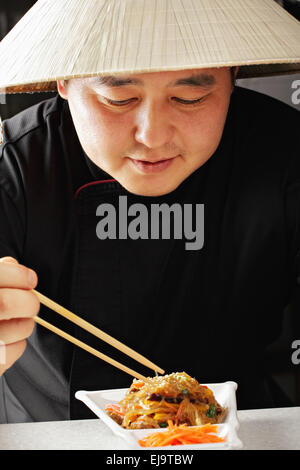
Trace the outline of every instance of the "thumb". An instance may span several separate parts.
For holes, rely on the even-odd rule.
[[[0,258],[0,262],[6,263],[10,263],[19,264],[17,260],[15,258],[8,256]]]

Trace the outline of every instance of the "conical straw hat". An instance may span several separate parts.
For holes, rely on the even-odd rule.
[[[239,78],[253,76],[276,74],[300,71],[300,23],[273,0],[38,0],[34,5],[0,43],[0,92],[8,93],[57,90],[55,80],[118,73],[141,73],[159,71],[232,66],[237,65],[241,66]]]

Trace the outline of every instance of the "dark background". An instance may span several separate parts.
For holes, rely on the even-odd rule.
[[[293,352],[291,345],[294,340],[300,340],[300,312],[293,312],[288,307],[284,316],[283,331],[280,339],[269,348],[267,360],[267,366],[271,374],[271,380],[274,391],[278,396],[278,400],[281,406],[300,406],[300,365],[292,365],[291,356]],[[241,80],[237,80],[237,85],[258,91],[274,97],[299,110],[300,110],[300,104],[292,103],[291,97],[293,92],[292,85],[293,81],[300,80],[300,74],[277,77]],[[35,0],[1,0],[0,7],[0,41],[35,2]],[[30,94],[0,95],[0,113],[3,119],[9,118],[20,111],[40,101],[53,96],[53,93],[35,93]],[[274,0],[282,6],[300,21],[300,0]],[[253,338],[253,343],[255,347],[255,338]]]

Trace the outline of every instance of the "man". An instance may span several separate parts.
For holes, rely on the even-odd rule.
[[[1,368],[1,422],[39,421],[95,417],[74,396],[76,390],[128,387],[132,378],[39,326],[35,327],[32,317],[37,314],[88,344],[146,376],[152,372],[40,305],[33,287],[155,362],[168,373],[184,370],[204,383],[234,380],[238,383],[238,408],[280,406],[270,391],[263,362],[265,348],[279,335],[283,309],[297,300],[299,268],[299,224],[300,166],[297,147],[299,116],[295,110],[259,94],[233,87],[240,65],[213,67],[209,60],[206,66],[177,66],[175,70],[127,70],[87,74],[74,79],[69,72],[56,82],[58,94],[5,122],[0,162],[0,257],[0,338],[5,345],[6,359]],[[153,236],[143,228],[159,225],[158,216],[151,220],[154,208],[163,204],[163,209],[177,208],[182,216],[183,230],[179,236],[175,225],[173,236]],[[196,242],[198,228],[204,231],[203,243],[187,248],[187,240]],[[112,14],[116,2],[98,2]],[[0,83],[17,87],[21,83],[11,77]],[[196,226],[188,232],[186,225],[196,220]],[[37,2],[36,15],[45,2]],[[204,208],[204,219],[195,217]],[[137,208],[144,211],[137,222]],[[275,5],[275,16],[283,13]]]

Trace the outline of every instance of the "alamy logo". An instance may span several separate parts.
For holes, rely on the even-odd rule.
[[[133,240],[142,239],[186,239],[185,250],[200,250],[204,244],[204,204],[183,204],[175,203],[170,206],[166,203],[158,204],[151,204],[150,211],[147,206],[141,203],[132,204],[128,206],[127,196],[119,196],[119,200],[118,211],[113,204],[105,203],[99,205],[96,211],[96,215],[101,218],[96,227],[96,232],[97,236],[100,240],[111,239],[125,239],[129,238]]]
[[[296,105],[300,104],[300,80],[294,80],[292,83],[291,87],[296,90],[292,93],[291,99],[293,104]]]
[[[299,365],[300,363],[300,340],[294,340],[291,346],[293,350],[294,348],[295,350],[291,356],[291,360],[294,365]]]

